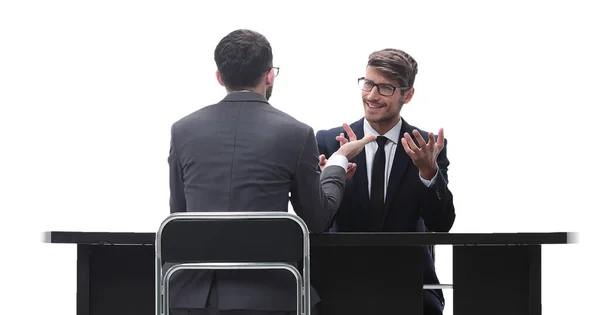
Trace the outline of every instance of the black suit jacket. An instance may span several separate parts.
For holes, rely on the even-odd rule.
[[[438,173],[433,186],[427,187],[420,179],[417,167],[413,163],[398,138],[394,160],[388,183],[385,206],[385,218],[378,231],[389,232],[449,232],[455,220],[455,213],[452,194],[448,188],[448,172],[449,161],[446,154],[446,148],[447,140],[444,140],[445,145],[438,157]],[[354,232],[369,231],[369,197],[365,150],[351,161],[357,164],[357,170],[352,179],[347,182],[345,192],[342,203],[335,217],[331,230],[337,232]],[[347,134],[341,126],[333,129],[318,131],[316,135],[320,154],[324,154],[327,158],[339,148],[339,142],[334,138],[341,133]],[[432,254],[429,248],[425,247],[424,252],[423,281],[427,284],[439,284],[434,265]],[[402,119],[400,138],[406,131],[414,138],[412,131],[416,128],[426,140],[429,133],[412,126]],[[349,125],[360,140],[364,135],[364,118]],[[443,296],[441,290],[434,290],[435,294],[443,301]]]

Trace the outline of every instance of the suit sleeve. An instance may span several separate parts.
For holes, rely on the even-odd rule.
[[[177,149],[175,143],[172,128],[171,133],[171,137],[169,154],[168,159],[169,169],[170,197],[169,201],[170,205],[170,213],[181,212],[186,212],[186,203],[184,191],[183,173],[183,169],[177,154]]]
[[[320,171],[319,162],[319,153],[313,129],[310,128],[306,141],[298,159],[291,189],[291,202],[295,212],[299,216],[305,221],[310,231],[316,233],[324,232],[329,226],[334,216],[342,201],[345,187],[346,171],[343,167],[336,165],[331,165],[324,168],[323,172]]]
[[[437,159],[438,167],[438,171],[436,176],[430,187],[423,186],[423,195],[421,203],[421,215],[428,229],[433,232],[448,232],[451,228],[455,220],[455,209],[453,203],[453,196],[448,187],[448,167],[450,163],[447,157],[447,140],[445,139],[445,144]]]

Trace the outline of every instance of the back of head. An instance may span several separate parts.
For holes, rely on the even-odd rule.
[[[254,88],[260,84],[265,72],[273,67],[273,57],[271,45],[264,35],[254,31],[246,29],[240,29],[232,32],[225,36],[218,44],[214,53],[214,57],[221,80],[224,86],[231,91],[236,91]]]
[[[415,59],[407,53],[398,49],[389,48],[374,52],[369,55],[368,66],[375,68],[380,73],[385,77],[391,80],[397,81],[400,87],[413,87],[417,72],[418,72],[418,65]]]

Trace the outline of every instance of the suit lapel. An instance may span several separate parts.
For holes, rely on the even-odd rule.
[[[400,140],[405,132],[411,133],[414,128],[406,123],[406,121],[402,120],[402,125],[397,144],[391,172],[389,177],[384,208],[384,214],[383,216],[384,220],[381,224],[382,228],[390,210],[394,195],[397,191],[404,175],[410,163],[412,163],[411,159],[405,151]]]
[[[364,149],[355,157],[353,162],[357,164],[356,172],[353,177],[353,181],[355,182],[355,187],[357,187],[360,198],[363,204],[363,209],[369,209],[369,201],[370,201],[368,189],[368,180],[367,176],[366,157],[365,151]],[[360,120],[350,125],[350,126],[356,135],[358,140],[364,138],[364,122],[362,118]]]

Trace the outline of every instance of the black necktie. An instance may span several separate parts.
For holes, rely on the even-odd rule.
[[[371,228],[376,231],[380,228],[380,225],[383,220],[384,208],[384,198],[385,176],[385,167],[386,159],[384,147],[388,139],[382,135],[377,137],[378,148],[375,154],[372,167],[371,180],[371,193],[370,197],[371,205]]]

